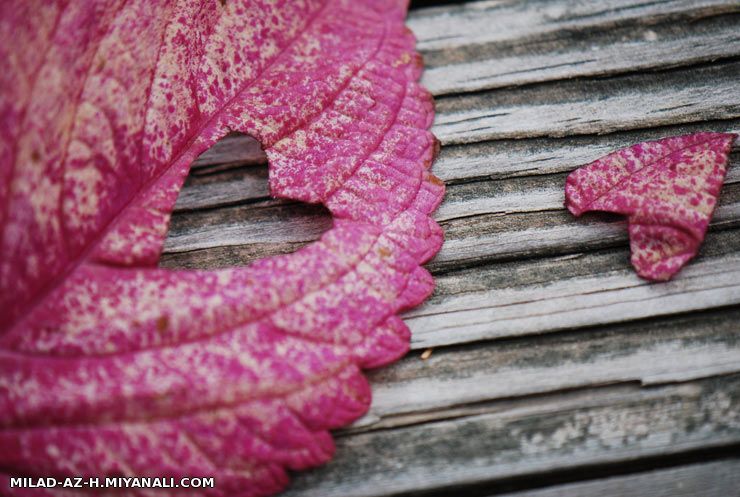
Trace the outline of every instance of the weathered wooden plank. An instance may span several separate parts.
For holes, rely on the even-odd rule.
[[[501,399],[616,383],[637,382],[644,386],[687,381],[710,376],[740,372],[740,337],[736,331],[740,322],[740,306],[726,310],[634,322],[610,327],[584,329],[569,333],[535,336],[512,340],[479,343],[474,346],[436,349],[427,360],[421,360],[418,353],[411,354],[398,363],[371,373],[369,377],[373,386],[373,402],[368,414],[354,424],[351,430],[389,428],[417,422],[422,417],[427,421],[446,414],[447,410],[456,407],[463,411],[466,405]]]
[[[541,210],[535,209],[527,213],[493,213],[455,219],[442,223],[445,230],[446,240],[441,250],[428,266],[436,272],[488,262],[538,256],[546,256],[579,252],[614,246],[627,246],[628,237],[627,224],[623,217],[598,213],[592,213],[576,218],[562,208],[562,203],[556,206],[555,198],[559,193],[553,192],[551,199],[543,193],[538,200],[551,202]],[[740,214],[740,189],[735,185],[726,185],[710,227],[718,229],[737,226]],[[497,208],[496,201],[491,200],[491,207]]]
[[[602,273],[594,272],[584,276],[570,277],[526,285],[489,287],[482,290],[442,296],[433,299],[406,314],[405,319],[412,331],[412,348],[422,348],[536,333],[543,333],[579,327],[622,322],[630,320],[682,312],[687,312],[740,303],[740,255],[729,254],[720,257],[703,259],[690,264],[672,281],[655,285],[640,279],[626,263],[624,269]],[[587,263],[579,257],[569,259],[571,267]],[[520,270],[536,265],[536,262],[520,262]],[[465,276],[481,280],[481,276],[467,271]],[[445,278],[440,275],[438,283]],[[486,272],[482,267],[478,272]]]
[[[523,2],[503,0],[490,0],[416,10],[409,13],[407,24],[417,36],[419,50],[425,51],[496,42],[523,43],[533,38],[541,38],[561,32],[592,29],[596,26],[603,28],[628,24],[650,25],[660,21],[693,19],[738,11],[737,3],[730,0],[615,0],[608,3],[571,0],[538,0]]]
[[[174,210],[176,212],[199,209],[207,209],[239,203],[267,200],[270,196],[268,184],[268,173],[267,164],[243,166],[237,168],[231,167],[220,170],[214,174],[202,176],[191,175],[187,180],[178,197]]]
[[[596,480],[559,485],[542,489],[501,494],[495,494],[501,497],[612,497],[729,497],[737,495],[740,488],[740,459],[727,459],[715,462],[688,465]]]
[[[434,216],[446,229],[446,242],[430,267],[435,271],[465,265],[514,257],[555,254],[602,247],[622,243],[628,239],[624,221],[606,221],[600,215],[589,215],[577,220],[563,209],[564,174],[550,175],[454,185],[450,187],[445,200]],[[288,252],[281,244],[291,249],[318,238],[332,223],[329,214],[320,207],[274,201],[265,201],[252,204],[174,215],[165,246],[166,254],[241,245],[251,247],[248,252],[255,257]],[[731,167],[712,223],[713,227],[732,226],[740,222],[740,168]],[[222,259],[222,265],[248,262],[241,258],[237,260]]]
[[[488,262],[523,257],[555,255],[627,244],[628,237],[626,223],[620,218],[604,218],[597,214],[589,214],[578,220],[563,211],[555,199],[561,194],[554,191],[551,197],[543,193],[537,200],[551,201],[550,212],[534,209],[527,214],[510,214],[504,217],[501,213],[479,215],[473,218],[455,219],[445,223],[446,241],[439,253],[429,264],[431,271],[438,272]],[[212,268],[246,264],[262,257],[290,252],[316,239],[331,226],[331,217],[321,210],[308,206],[286,204],[275,211],[274,217],[258,215],[243,206],[234,210],[225,218],[220,212],[208,222],[208,216],[175,218],[166,242],[163,257],[164,267],[176,267],[177,254],[190,253],[184,260],[190,260],[184,267]],[[729,203],[724,203],[717,208],[711,225],[714,229],[732,227],[740,223],[740,199]],[[492,202],[487,207],[504,209],[507,197]]]
[[[439,303],[449,298],[469,294],[478,294],[486,290],[545,285],[558,281],[595,275],[613,274],[629,268],[629,249],[625,244],[618,247],[582,252],[576,252],[560,256],[504,260],[493,264],[478,265],[467,269],[459,269],[437,275],[435,292],[428,300],[430,304]],[[737,254],[737,247],[740,242],[740,230],[730,229],[721,231],[709,232],[701,248],[698,256],[691,264]]]
[[[701,63],[740,55],[740,22],[737,16],[720,16],[688,23],[671,21],[653,26],[633,25],[622,28],[608,27],[581,32],[562,31],[544,41],[532,41],[520,45],[482,44],[424,53],[426,68],[422,82],[434,95],[474,91],[563,79],[611,75],[627,72],[643,71]]]
[[[445,229],[446,242],[429,266],[437,271],[489,261],[588,250],[625,243],[628,238],[626,223],[623,217],[597,213],[588,214],[580,218],[575,218],[563,208],[565,175],[553,175],[482,183],[468,183],[449,188],[446,199],[434,216]],[[726,228],[740,224],[740,168],[731,168],[710,225],[714,228]]]
[[[545,259],[520,260],[438,275],[436,292],[428,302],[404,316],[412,331],[412,347],[416,349],[534,333],[543,333],[571,328],[619,322],[674,313],[706,309],[740,303],[740,261],[736,253],[740,237],[739,230],[728,230],[709,234],[702,250],[702,257],[688,265],[673,282],[653,285],[637,277],[629,264],[627,244],[611,251],[572,255]],[[163,267],[203,267],[242,264],[261,255],[253,246],[240,247],[219,247],[204,258],[203,253],[170,254],[164,258]],[[603,235],[592,240],[595,246],[604,245]],[[523,237],[507,243],[514,245],[524,243]],[[571,240],[574,251],[580,242]]]
[[[447,230],[447,241],[436,257],[427,266],[435,273],[444,272],[458,268],[520,258],[554,256],[618,246],[628,247],[627,223],[619,219],[608,222],[595,215],[575,221],[568,213],[533,213],[528,216],[483,216],[459,221],[465,228],[453,231]],[[714,219],[714,226],[728,225],[735,226],[740,213],[739,204],[734,204],[727,209],[719,208]],[[494,226],[504,225],[509,231],[497,233]],[[519,224],[531,218],[534,224],[528,227]],[[482,232],[475,232],[479,228]]]
[[[242,245],[230,245],[183,252],[172,252],[162,254],[159,263],[160,267],[172,269],[210,269],[240,266],[245,266],[257,260],[267,256],[281,255],[292,253],[311,242],[305,241],[303,242],[263,243]]]
[[[331,217],[324,207],[316,205],[294,204],[277,201],[267,201],[257,204],[251,204],[212,210],[191,212],[181,216],[173,216],[164,251],[169,253],[235,245],[263,244],[267,245],[305,243],[318,239],[322,233],[329,229],[332,222]]]
[[[435,213],[435,219],[440,222],[477,215],[531,212],[549,210],[562,210],[564,205],[564,187],[567,173],[539,176],[460,184],[449,186],[443,203]],[[740,202],[740,192],[734,185],[740,181],[740,165],[729,167],[723,188],[723,205],[729,205]]]
[[[217,170],[225,166],[235,165],[234,164],[244,165],[267,164],[267,158],[258,141],[251,137],[238,133],[231,133],[220,140],[195,160],[191,167],[196,173],[203,173],[206,168],[208,171]]]
[[[437,100],[437,112],[432,130],[443,144],[466,143],[495,139],[608,133],[620,130],[642,128],[687,122],[734,118],[740,116],[740,95],[737,91],[737,80],[740,73],[740,61],[702,67],[683,68],[651,74],[642,74],[602,79],[557,82],[512,89],[503,89]]]
[[[433,165],[434,174],[448,183],[490,178],[494,179],[528,175],[557,173],[570,171],[581,165],[586,164],[614,150],[645,141],[702,131],[729,132],[740,133],[740,119],[721,121],[709,121],[656,128],[624,131],[603,135],[570,136],[556,139],[542,138],[491,141],[442,147],[439,155]],[[730,164],[740,164],[740,155],[737,142]]]
[[[710,448],[740,443],[740,377],[730,376],[656,388],[612,387],[495,403],[480,407],[483,414],[389,430],[380,430],[338,437],[336,458],[324,467],[296,476],[285,496],[320,495],[327,497],[371,497],[442,488],[559,471],[595,464],[616,464],[642,457],[675,454],[698,448]]]
[[[464,229],[448,229],[446,243],[435,259],[428,264],[429,269],[436,273],[479,264],[536,256],[543,257],[620,246],[626,249],[628,237],[626,223],[619,220],[605,221],[596,215],[575,221],[568,213],[535,213],[529,215],[540,218],[537,223],[529,227],[520,226],[528,219],[522,215],[494,216],[481,216],[477,223],[469,219],[461,220]],[[227,227],[218,237],[227,244],[210,246],[209,228],[187,232],[176,239],[170,238],[161,262],[163,267],[211,268],[244,265],[264,257],[292,252],[317,238],[329,226],[330,220],[322,217],[296,215],[294,222],[278,221],[263,225],[258,233],[251,233],[248,226]],[[740,219],[740,203],[718,207],[712,227],[735,227]],[[497,225],[511,231],[495,232]],[[738,240],[728,241],[736,246]],[[711,234],[707,243],[713,243]]]

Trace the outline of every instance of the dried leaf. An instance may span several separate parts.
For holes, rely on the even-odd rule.
[[[287,485],[286,468],[300,469],[326,462],[334,450],[328,431],[352,421],[367,410],[371,391],[359,368],[383,365],[408,351],[409,330],[395,314],[424,300],[434,283],[421,265],[440,249],[441,231],[429,216],[441,199],[444,187],[428,172],[437,142],[428,130],[433,117],[431,96],[416,83],[422,69],[411,34],[403,25],[405,2],[388,0],[316,2],[94,0],[83,2],[11,0],[0,13],[0,51],[6,67],[0,76],[0,193],[0,247],[0,448],[4,489],[9,475],[215,476],[217,488],[203,494],[231,496],[268,495]],[[230,130],[251,134],[263,144],[270,162],[270,188],[274,195],[327,205],[335,224],[320,240],[293,254],[262,260],[248,267],[213,271],[170,271],[156,268],[172,207],[192,161]]]
[[[708,228],[724,179],[730,150],[737,134],[703,132],[638,144],[612,153],[572,172],[566,180],[566,206],[576,217],[587,211],[606,211],[628,215],[632,263],[640,276],[653,280],[668,280],[689,260],[695,256]]]

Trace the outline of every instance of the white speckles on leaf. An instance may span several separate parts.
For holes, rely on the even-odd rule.
[[[301,469],[325,462],[334,452],[329,430],[355,420],[367,410],[371,392],[359,368],[383,365],[408,351],[409,330],[395,314],[422,301],[432,291],[433,279],[420,265],[440,249],[441,231],[429,216],[439,202],[445,186],[426,172],[435,152],[430,95],[417,85],[420,69],[412,35],[403,27],[404,2],[229,0],[225,2],[118,0],[74,3],[14,0],[0,16],[0,37],[10,21],[22,44],[3,38],[0,50],[25,83],[13,86],[7,124],[12,165],[1,192],[10,192],[0,232],[0,322],[0,447],[0,468],[29,475],[214,475],[219,484],[210,496],[270,495],[288,483],[286,469]],[[333,227],[318,241],[292,254],[258,261],[248,267],[206,271],[170,271],[156,268],[171,210],[192,160],[232,129],[252,135],[262,143],[270,161],[270,184],[273,195],[324,203],[334,216]],[[31,7],[51,15],[28,16],[26,10]]]
[[[724,133],[696,133],[691,135],[665,138],[659,141],[642,143],[611,153],[571,173],[566,182],[566,206],[575,215],[594,210],[620,213],[628,216],[632,259],[632,263],[640,276],[653,280],[668,280],[696,255],[707,229],[723,183],[731,147],[737,135]]]

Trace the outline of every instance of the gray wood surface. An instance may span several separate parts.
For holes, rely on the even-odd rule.
[[[450,487],[496,479],[531,476],[590,465],[624,463],[638,457],[664,456],[701,448],[716,448],[740,442],[740,377],[730,376],[648,389],[628,386],[603,387],[597,392],[582,390],[555,395],[505,401],[481,407],[476,414],[453,413],[450,419],[359,433],[338,438],[337,443],[340,456],[327,466],[297,476],[286,496],[319,495],[325,497],[380,496]]]
[[[659,73],[643,73],[614,78],[552,82],[548,85],[539,85],[469,94],[437,100],[437,113],[433,130],[443,144],[466,143],[493,139],[609,133],[618,130],[652,127],[680,123],[740,117],[740,105],[737,101],[737,84],[740,73],[740,62],[733,61],[701,67],[686,67]]]
[[[736,56],[740,42],[740,35],[731,16],[721,15],[740,11],[739,4],[726,1],[643,1],[579,2],[562,0],[554,2],[541,1],[515,2],[479,2],[473,5],[419,10],[409,16],[409,25],[419,37],[419,46],[423,49],[427,68],[422,82],[436,95],[474,91],[513,85],[588,76],[599,76],[693,64]]]
[[[436,97],[437,115],[433,130],[444,144],[432,171],[447,183],[447,197],[434,216],[446,231],[446,244],[429,266],[438,285],[428,302],[403,316],[413,332],[411,352],[398,363],[369,373],[375,398],[368,414],[337,434],[337,456],[327,466],[296,475],[287,496],[392,496],[625,497],[740,497],[740,143],[735,146],[719,204],[700,254],[670,283],[649,283],[637,277],[630,265],[626,222],[615,215],[589,214],[575,220],[563,207],[563,184],[568,173],[612,150],[646,140],[703,130],[740,132],[740,2],[725,0],[493,0],[413,9],[407,23],[416,34],[428,68],[422,80]],[[166,267],[211,268],[246,264],[261,257],[293,251],[319,237],[332,223],[322,207],[269,198],[266,158],[253,138],[229,135],[198,159],[178,200],[161,264]]]
[[[409,13],[408,24],[418,38],[418,48],[425,54],[433,50],[450,50],[461,46],[494,42],[516,44],[536,39],[549,38],[563,33],[587,31],[595,27],[604,31],[619,26],[648,26],[661,21],[685,21],[710,16],[736,12],[740,9],[736,3],[728,0],[613,0],[607,2],[594,2],[574,0],[531,0],[525,1],[489,0],[487,1],[461,2],[435,8],[423,8]]]
[[[353,429],[369,429],[386,428],[409,423],[413,419],[436,419],[438,410],[465,409],[471,404],[512,397],[631,382],[645,386],[679,382],[719,375],[740,373],[740,338],[735,333],[740,317],[740,310],[733,308],[727,310],[666,317],[653,320],[647,325],[642,322],[629,322],[607,328],[585,328],[584,333],[531,336],[497,343],[495,347],[468,346],[454,349],[436,348],[427,360],[420,360],[418,352],[397,364],[373,373],[371,377],[375,383],[373,404],[368,414],[354,425]]]
[[[730,497],[738,494],[740,487],[740,458],[721,462],[690,465],[667,469],[651,471],[634,475],[615,477],[593,481],[563,485],[538,490],[503,494],[507,497],[619,497],[639,495],[646,497]]]

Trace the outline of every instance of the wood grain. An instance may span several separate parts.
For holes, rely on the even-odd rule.
[[[475,413],[478,403],[620,383],[632,383],[644,386],[682,382],[718,375],[740,373],[740,337],[735,332],[740,316],[740,305],[718,311],[677,315],[605,327],[580,328],[561,333],[486,342],[452,348],[435,348],[427,360],[422,360],[419,353],[413,353],[398,363],[374,372],[370,376],[373,387],[373,403],[368,414],[351,427],[351,432],[393,428],[443,418],[453,408],[458,415],[468,409]]]
[[[550,332],[577,327],[620,322],[654,316],[693,311],[740,303],[740,256],[730,255],[724,257],[699,261],[685,268],[680,276],[665,284],[651,284],[637,277],[631,267],[623,270],[518,287],[491,288],[484,291],[435,299],[408,313],[406,321],[412,331],[412,348],[422,348],[496,338]],[[577,264],[586,262],[576,258],[571,260]]]
[[[675,385],[645,389],[627,386],[618,386],[494,403],[474,415],[398,428],[361,433],[337,439],[337,457],[327,465],[311,472],[297,475],[285,496],[372,497],[452,487],[515,477],[534,476],[552,471],[598,464],[617,464],[643,457],[674,454],[694,449],[718,447],[740,442],[740,377],[734,375]]]
[[[730,132],[740,133],[740,119],[729,119],[720,121],[703,121],[685,124],[642,129],[619,131],[603,135],[568,136],[556,139],[548,138],[532,138],[497,140],[443,147],[433,167],[435,174],[449,184],[479,180],[509,178],[523,176],[569,172],[610,152],[636,143],[701,131]],[[737,165],[740,159],[740,144],[736,144],[730,163]],[[730,174],[737,174],[736,166],[729,169]]]
[[[651,74],[644,73],[612,78],[554,82],[547,85],[535,85],[513,89],[504,89],[438,99],[433,131],[443,144],[469,143],[486,140],[546,136],[556,137],[586,134],[602,134],[622,130],[718,119],[736,118],[740,116],[740,103],[737,88],[740,62],[726,62],[704,67],[683,68]]]
[[[714,16],[685,22],[669,20],[659,23],[619,27],[589,24],[578,30],[559,31],[541,39],[516,40],[480,44],[473,42],[452,48],[428,51],[424,55],[427,68],[422,81],[434,95],[443,95],[563,79],[590,77],[682,66],[735,57],[740,51],[740,34],[736,16]],[[685,50],[685,46],[691,46],[692,50]]]
[[[562,192],[561,187],[549,189],[532,189],[529,196],[520,197],[516,194],[500,194],[493,200],[477,196],[463,200],[450,200],[449,207],[442,206],[439,214],[446,236],[446,244],[429,265],[435,272],[512,258],[574,253],[622,244],[626,247],[628,239],[627,224],[623,217],[602,213],[591,213],[576,219],[562,207]],[[737,226],[740,220],[740,184],[725,185],[709,229],[721,229]],[[465,215],[466,206],[471,210]]]
[[[434,216],[446,230],[446,243],[429,266],[435,272],[491,261],[536,255],[562,254],[627,243],[626,223],[619,217],[589,214],[577,220],[563,208],[563,189],[565,174],[460,184],[450,187],[445,201]],[[293,249],[318,238],[331,224],[330,215],[322,207],[272,200],[174,215],[166,243],[164,262],[168,263],[180,253],[191,253],[187,257],[195,264],[200,257],[204,267],[216,267],[205,260],[220,261],[220,267],[249,262],[257,258],[283,252],[281,244]],[[732,169],[719,201],[719,205],[712,221],[712,228],[728,228],[740,224],[740,186],[738,169]],[[213,257],[206,251],[240,246],[249,248],[250,259]]]
[[[300,209],[295,209],[295,203],[267,201],[256,204],[242,205],[213,210],[199,211],[173,218],[165,245],[165,251],[170,253],[233,245],[309,242],[315,240],[331,226],[331,217],[323,207],[303,205]]]
[[[631,475],[614,477],[592,481],[555,486],[538,490],[501,494],[496,494],[502,497],[618,497],[632,496],[653,497],[729,497],[737,495],[740,484],[740,459],[728,459],[723,461],[700,464],[696,464],[652,471]]]
[[[499,42],[515,42],[522,43],[532,38],[541,38],[598,26],[602,28],[629,25],[639,28],[662,21],[682,21],[736,12],[740,9],[733,0],[613,0],[608,3],[571,0],[530,0],[525,2],[490,0],[411,11],[407,23],[417,37],[419,50],[423,52],[461,46]]]
[[[231,133],[222,139],[196,159],[191,166],[195,174],[203,174],[210,172],[221,170],[233,165],[244,165],[267,164],[266,156],[261,147],[258,141],[246,135],[239,133]]]

